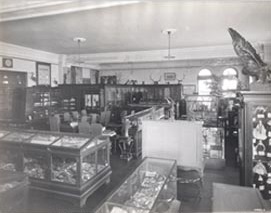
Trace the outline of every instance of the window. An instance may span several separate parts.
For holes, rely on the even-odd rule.
[[[235,69],[231,68],[228,68],[223,71],[223,75],[222,90],[235,90],[237,89],[238,81],[237,71]]]
[[[198,75],[198,91],[199,95],[209,95],[211,91],[210,87],[209,86],[212,81],[212,74],[210,70],[208,69],[204,69],[200,70],[200,71]]]

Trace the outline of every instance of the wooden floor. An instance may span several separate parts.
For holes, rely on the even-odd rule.
[[[132,160],[128,163],[125,161],[119,159],[119,155],[115,154],[111,154],[111,165],[112,169],[111,182],[102,186],[94,193],[89,197],[87,201],[85,206],[81,208],[75,206],[71,203],[64,200],[57,199],[48,194],[43,192],[30,190],[27,205],[23,208],[18,209],[11,213],[90,213],[94,212],[96,208],[100,206],[102,202],[107,198],[114,189],[118,188],[122,182],[134,169],[140,162],[140,160]],[[185,194],[185,190],[191,193],[192,189],[188,187],[185,188],[178,184],[178,197],[181,201],[181,207],[180,212],[210,212],[212,204],[211,200],[212,196],[212,183],[215,182],[232,184],[239,185],[239,178],[238,169],[230,167],[227,167],[221,170],[208,170],[204,171],[203,185],[201,189],[201,199],[197,199],[193,197],[183,198],[183,194]],[[182,190],[182,197],[180,196]]]

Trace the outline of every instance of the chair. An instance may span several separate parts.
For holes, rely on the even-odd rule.
[[[130,137],[122,136],[120,136],[117,138],[119,147],[121,152],[120,157],[122,159],[129,161],[131,160],[133,156],[132,151],[133,143],[133,139]]]
[[[76,111],[72,111],[72,117],[74,121],[78,121],[79,119],[79,113]]]
[[[60,119],[59,115],[53,115],[49,117],[50,131],[60,132],[58,131],[60,131]]]
[[[180,190],[177,190],[181,193],[177,195],[181,198],[178,200],[187,200],[193,198],[199,200],[201,199],[201,190],[203,185],[202,176],[202,175],[200,171],[196,169],[192,169],[188,168],[189,169],[178,169],[178,179],[177,177],[178,187],[180,187]]]
[[[103,128],[103,126],[101,124],[97,123],[92,123],[90,126],[90,132],[94,137],[102,134]]]
[[[83,116],[87,116],[87,111],[84,109],[82,109],[81,112],[81,118]]]
[[[111,115],[111,111],[106,111],[105,116],[105,126],[107,126],[110,121]]]
[[[106,126],[105,123],[106,111],[102,111],[104,112],[101,112],[100,119],[100,123],[105,126]]]
[[[70,122],[71,120],[71,116],[69,112],[64,112],[63,117],[64,122]]]
[[[91,115],[91,123],[97,123],[98,119],[98,114],[93,113],[89,115]]]
[[[87,122],[88,121],[83,119],[82,121],[78,123],[78,130],[79,134],[90,134],[91,132],[90,124]]]

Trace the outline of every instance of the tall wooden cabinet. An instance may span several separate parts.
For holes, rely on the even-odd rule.
[[[239,117],[240,121],[239,132],[239,154],[241,169],[241,174],[240,178],[241,182],[241,185],[249,186],[253,186],[259,189],[265,198],[271,198],[271,93],[254,91],[250,91],[246,92],[241,93],[243,100],[243,105],[240,111]]]

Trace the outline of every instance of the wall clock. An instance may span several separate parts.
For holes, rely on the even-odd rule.
[[[13,66],[13,59],[9,58],[3,58],[2,61],[3,67],[12,68]]]

